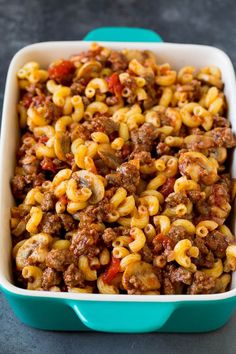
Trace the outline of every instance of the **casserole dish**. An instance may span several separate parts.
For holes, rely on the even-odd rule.
[[[75,53],[88,49],[90,40],[111,40],[102,44],[113,49],[121,49],[125,47],[132,49],[149,49],[157,55],[159,61],[163,63],[167,61],[176,68],[190,64],[198,67],[214,64],[220,68],[225,86],[225,93],[229,106],[228,114],[232,124],[233,131],[236,132],[236,124],[233,120],[236,110],[234,104],[236,88],[235,76],[232,64],[226,54],[216,48],[198,45],[159,43],[162,39],[153,32],[141,29],[121,29],[111,28],[93,31],[85,38],[87,41],[38,43],[24,48],[16,54],[11,63],[7,80],[3,111],[1,149],[1,163],[0,192],[1,197],[0,214],[2,222],[2,231],[0,241],[0,280],[1,288],[17,316],[25,323],[36,328],[52,330],[96,330],[110,332],[149,332],[153,331],[172,332],[201,332],[216,329],[225,324],[232,314],[236,305],[236,277],[234,273],[230,291],[224,293],[211,295],[110,295],[42,292],[25,290],[12,285],[11,268],[11,247],[9,233],[9,222],[10,208],[13,203],[9,182],[12,176],[15,163],[15,152],[17,144],[18,129],[15,108],[18,97],[16,74],[20,67],[27,61],[37,60],[43,67],[58,57],[67,57]],[[236,178],[235,167],[235,157],[232,161],[232,177]],[[232,231],[235,232],[234,221],[232,219]]]

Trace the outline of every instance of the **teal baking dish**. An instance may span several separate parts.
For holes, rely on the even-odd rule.
[[[146,332],[204,332],[214,330],[224,325],[232,315],[236,307],[236,274],[234,274],[230,291],[221,294],[205,295],[110,295],[43,292],[20,289],[12,284],[11,267],[11,247],[9,227],[9,211],[14,202],[10,190],[9,180],[13,173],[18,132],[15,108],[18,96],[16,77],[16,72],[26,61],[37,60],[42,65],[46,65],[55,58],[64,57],[88,48],[90,41],[106,41],[104,45],[117,49],[126,47],[140,49],[150,49],[156,53],[160,62],[168,62],[176,68],[189,64],[198,67],[211,64],[215,64],[221,69],[225,86],[225,92],[229,105],[229,118],[232,124],[234,132],[236,132],[236,121],[232,119],[236,114],[236,82],[232,63],[226,54],[217,48],[207,46],[163,43],[161,37],[154,32],[146,29],[122,28],[101,28],[91,32],[85,37],[85,41],[39,43],[25,47],[14,56],[9,69],[4,100],[2,124],[1,150],[0,199],[1,234],[0,239],[0,286],[17,317],[26,324],[36,328],[48,330],[69,330],[79,331],[94,330],[98,331],[135,333]],[[232,162],[232,176],[236,177],[236,164],[234,156]],[[232,220],[232,228],[235,233],[235,220]]]

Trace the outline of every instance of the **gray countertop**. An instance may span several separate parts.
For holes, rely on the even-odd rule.
[[[127,26],[151,28],[159,33],[167,42],[196,43],[216,46],[227,52],[236,67],[236,2],[232,0],[199,0],[194,2],[189,0],[149,0],[144,1],[136,0],[81,0],[75,1],[68,0],[62,3],[58,0],[20,0],[0,0],[0,33],[1,37],[0,64],[0,92],[1,108],[7,69],[10,61],[15,52],[24,46],[31,43],[52,40],[79,40],[91,29],[102,26]],[[0,296],[0,354],[34,353],[56,354],[65,353],[93,354],[140,353],[162,353],[166,354],[179,353],[217,353],[231,354],[236,353],[236,313],[224,328],[215,332],[203,334],[160,334],[156,333],[135,335],[129,334],[75,333],[38,331],[27,327],[18,321],[1,293]]]

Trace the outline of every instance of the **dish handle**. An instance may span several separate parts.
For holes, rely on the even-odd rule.
[[[154,303],[148,302],[144,303],[128,302],[120,302],[82,301],[78,303],[73,301],[68,304],[72,307],[82,323],[91,330],[107,332],[117,332],[136,333],[153,332],[163,327],[177,307],[177,303]]]
[[[120,27],[101,27],[91,31],[85,36],[83,40],[88,41],[103,41],[124,42],[163,42],[161,36],[152,30],[143,28]]]

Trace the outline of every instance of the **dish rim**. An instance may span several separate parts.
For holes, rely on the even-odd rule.
[[[224,293],[212,294],[190,295],[135,295],[119,294],[115,295],[103,294],[85,294],[62,292],[39,291],[23,289],[11,283],[2,272],[2,267],[0,267],[0,286],[4,292],[19,296],[35,298],[44,298],[57,299],[86,301],[117,302],[176,302],[188,302],[192,301],[196,302],[203,301],[216,301],[230,299],[236,296],[236,287]],[[10,98],[10,91],[12,84],[13,77],[12,73],[19,59],[26,54],[30,54],[30,51],[43,47],[51,52],[55,47],[59,48],[65,46],[68,48],[72,45],[77,44],[83,44],[82,47],[85,47],[85,43],[90,43],[94,41],[48,41],[46,42],[40,42],[28,45],[19,50],[13,57],[10,63],[7,76],[3,101],[1,134],[0,149],[0,163],[3,167],[4,165],[6,146],[6,135],[7,127],[6,120],[8,105]],[[135,48],[141,45],[150,48],[150,49],[162,46],[170,46],[173,48],[183,47],[191,49],[198,49],[199,47],[204,49],[214,51],[223,58],[228,71],[230,72],[235,93],[236,93],[236,80],[233,65],[228,55],[222,50],[212,46],[196,44],[168,43],[169,42],[159,43],[147,42],[143,43],[139,42],[119,42],[97,41],[103,45],[115,47],[119,46]],[[4,187],[2,177],[4,168],[2,168],[0,176],[0,195],[2,195],[2,191]],[[0,203],[0,216],[3,216],[3,210],[2,203]],[[3,252],[0,247],[0,254]],[[0,237],[0,245],[2,241]]]

